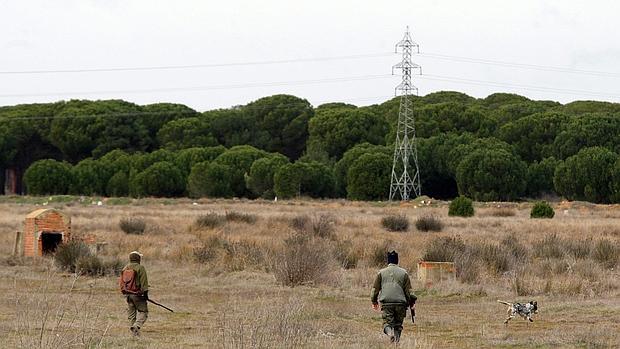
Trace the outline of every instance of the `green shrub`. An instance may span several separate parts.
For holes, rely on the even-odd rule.
[[[269,156],[267,152],[260,150],[248,145],[239,145],[231,148],[217,157],[210,165],[219,165],[218,169],[226,169],[226,178],[217,177],[220,181],[226,179],[227,189],[222,196],[250,197],[253,194],[246,188],[245,175],[250,172],[253,162],[261,158]],[[229,195],[228,189],[231,191]]]
[[[581,149],[577,154],[569,157],[563,162],[559,163],[556,168],[554,174],[554,183],[555,191],[562,196],[570,200],[579,200],[597,203],[609,203],[613,197],[613,185],[609,186],[613,181],[615,164],[619,158],[618,154],[605,147],[587,147]]]
[[[289,163],[289,160],[285,157],[279,154],[256,160],[252,165],[248,174],[245,179],[247,188],[251,190],[254,195],[265,198],[271,199],[275,195],[274,188],[274,174],[279,168]]]
[[[416,219],[415,224],[417,230],[425,232],[430,231],[441,231],[443,228],[443,224],[439,218],[433,215],[426,215],[420,217]]]
[[[532,197],[538,197],[545,193],[554,193],[554,186],[553,179],[556,168],[560,162],[553,157],[549,157],[537,162],[531,163],[528,168],[527,175],[527,194]]]
[[[109,196],[116,197],[126,197],[129,193],[129,179],[125,171],[118,171],[111,177],[107,184],[106,188],[106,192]]]
[[[143,234],[146,227],[146,223],[143,219],[139,218],[130,217],[128,218],[124,218],[120,219],[119,224],[120,229],[127,234]]]
[[[391,157],[393,150],[388,147],[366,143],[360,143],[349,149],[345,152],[343,156],[336,164],[334,168],[334,174],[336,191],[337,197],[343,197],[347,195],[347,188],[348,184],[347,179],[349,169],[358,158],[366,154],[373,154],[380,153]],[[391,164],[388,168],[390,168]]]
[[[225,152],[226,148],[220,145],[219,146],[209,147],[200,147],[188,148],[178,151],[174,160],[175,165],[180,169],[185,177],[189,175],[192,169],[196,164],[204,162],[208,163],[212,161],[220,155]]]
[[[531,210],[530,215],[531,218],[553,218],[555,214],[555,213],[553,209],[547,202],[541,201],[535,204]]]
[[[301,194],[301,183],[303,175],[301,168],[292,164],[286,164],[277,169],[274,174],[274,191],[277,196],[283,199],[293,198]]]
[[[84,242],[73,240],[66,243],[60,244],[56,250],[54,257],[55,264],[62,270],[70,272],[76,272],[76,268],[78,260],[82,257],[90,256],[90,251],[88,247]]]
[[[149,196],[160,197],[173,197],[181,195],[185,189],[185,185],[181,171],[169,162],[164,161],[157,162],[147,168],[142,172],[138,173],[131,181],[130,189],[132,196],[139,197]]]
[[[369,153],[361,156],[355,160],[348,170],[347,179],[347,198],[354,200],[379,200],[386,199],[389,195],[390,175],[392,160],[390,156],[382,153]]]
[[[318,198],[331,197],[334,192],[334,177],[333,170],[327,165],[313,161],[309,162],[303,162],[299,161],[293,164],[287,164],[280,167],[274,174],[274,190],[276,195],[281,198],[291,198],[300,195],[307,195],[314,198]]]
[[[35,161],[26,171],[24,175],[24,181],[28,194],[33,195],[60,195],[67,194],[69,188],[72,182],[71,164],[50,159]]]
[[[207,197],[232,197],[234,193],[231,186],[232,184],[231,179],[232,171],[230,167],[226,165],[214,163],[202,162],[193,166],[188,178],[187,189],[189,196],[194,198]]]
[[[77,195],[85,195],[89,196],[96,195],[104,195],[107,182],[107,178],[104,178],[106,172],[100,163],[90,158],[81,161],[71,168],[72,176],[72,182],[70,186],[70,193]]]
[[[470,217],[474,215],[474,209],[472,200],[464,196],[460,196],[451,201],[449,206],[449,210],[448,215],[451,216]]]
[[[407,231],[409,228],[409,219],[404,215],[390,215],[382,218],[381,223],[384,228],[389,231],[398,232]]]
[[[512,201],[520,197],[525,193],[527,166],[517,155],[499,148],[483,148],[475,151],[465,156],[458,165],[456,173],[456,178],[460,194],[469,196],[479,201],[496,201],[501,200]]]

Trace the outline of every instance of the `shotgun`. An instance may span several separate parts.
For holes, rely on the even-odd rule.
[[[413,305],[411,308],[410,306],[411,317],[412,323],[416,324],[415,323],[415,308]]]
[[[147,301],[163,308],[171,312],[175,312],[173,310],[149,298],[147,298]]]

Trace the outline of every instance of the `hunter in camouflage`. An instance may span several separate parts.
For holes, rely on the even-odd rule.
[[[374,282],[371,294],[371,300],[373,309],[378,310],[380,305],[382,313],[384,333],[389,336],[392,342],[399,342],[403,327],[403,321],[406,316],[407,307],[410,307],[413,311],[417,297],[413,294],[410,278],[406,270],[398,266],[398,255],[396,251],[390,251],[387,255],[388,266],[378,272]]]

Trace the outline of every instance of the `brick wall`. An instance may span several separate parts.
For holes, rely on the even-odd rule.
[[[42,209],[30,213],[26,218],[24,224],[24,256],[42,256],[42,242],[40,238],[41,233],[52,232],[62,233],[62,241],[64,242],[70,239],[71,233],[71,222],[69,217],[53,209]]]

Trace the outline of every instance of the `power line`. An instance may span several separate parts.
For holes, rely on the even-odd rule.
[[[357,59],[374,58],[379,57],[392,56],[394,53],[373,53],[369,54],[365,54],[340,56],[305,58],[274,60],[241,62],[219,63],[203,64],[181,65],[146,66],[124,67],[91,68],[75,69],[61,69],[39,70],[0,71],[0,75],[14,75],[37,74],[81,73],[119,72],[134,71],[178,70],[229,67],[260,65],[266,65],[285,64],[311,62]]]
[[[387,74],[382,74],[378,75],[369,75],[307,80],[254,83],[221,85],[205,86],[161,88],[122,90],[76,91],[52,92],[25,94],[1,94],[0,98],[36,97],[51,96],[89,95],[106,94],[135,94],[146,93],[181,92],[237,89],[244,88],[269,87],[303,85],[357,81],[392,78],[394,76]],[[580,95],[592,97],[620,98],[619,94],[603,92],[531,85],[516,84],[501,82],[469,79],[457,77],[428,74],[419,75],[419,78],[424,79],[457,83],[471,85],[498,87],[503,87],[521,90],[527,90],[543,92],[553,92],[561,94]]]
[[[120,117],[131,117],[154,116],[177,115],[198,116],[204,112],[192,111],[178,111],[156,112],[140,112],[118,113],[90,114],[63,115],[49,116],[15,117],[4,118],[0,109],[0,121],[21,121],[57,119],[84,119],[97,118]],[[390,95],[382,95],[384,96],[364,97],[342,99],[336,102],[332,100],[327,100],[315,102],[316,106],[327,103],[334,103],[375,100],[394,97]],[[270,106],[260,106],[252,105],[251,102],[246,105],[240,106],[239,110],[261,110],[273,108]],[[299,102],[287,103],[278,103],[274,108],[285,106],[305,106],[311,104],[300,101]],[[229,111],[233,111],[238,110],[234,107],[226,108],[209,110],[205,112],[220,110]]]
[[[453,82],[464,84],[485,86],[498,87],[504,87],[523,90],[528,90],[546,92],[553,92],[562,94],[581,95],[586,95],[592,97],[607,97],[620,98],[620,94],[614,94],[610,93],[593,91],[561,88],[518,84],[506,83],[490,81],[470,79],[447,76],[428,74],[419,75],[419,78],[431,80]]]
[[[262,87],[274,87],[281,86],[302,85],[345,82],[392,78],[393,76],[389,74],[381,74],[379,75],[370,75],[356,76],[332,78],[276,82],[252,83],[205,86],[183,87],[160,88],[142,89],[118,90],[79,91],[51,92],[24,94],[1,94],[0,98],[32,97],[53,96],[78,95],[113,94],[134,94],[147,93],[170,92],[196,91],[217,90]]]
[[[419,56],[435,59],[459,62],[472,63],[476,64],[491,65],[510,68],[517,68],[544,71],[589,75],[603,77],[620,77],[620,73],[615,72],[611,72],[590,70],[586,70],[563,67],[540,65],[519,63],[513,62],[467,57],[455,56],[433,53],[420,53]]]

